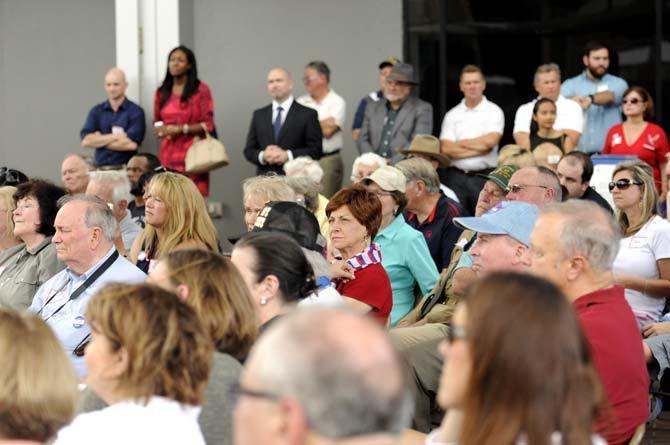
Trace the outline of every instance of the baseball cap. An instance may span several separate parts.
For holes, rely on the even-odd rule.
[[[511,177],[516,170],[518,170],[518,167],[509,165],[500,166],[488,174],[478,174],[478,176],[485,178],[494,182],[502,189],[505,190],[508,186],[508,182]]]
[[[361,181],[364,185],[368,185],[372,182],[374,182],[383,190],[388,192],[393,191],[399,191],[405,194],[406,188],[406,177],[398,168],[386,165],[388,166],[383,166],[374,171],[371,175],[365,178]]]
[[[380,70],[386,67],[391,66],[391,67],[400,62],[400,60],[394,56],[390,56],[382,61],[378,66],[379,71]]]
[[[288,201],[274,201],[267,204],[259,214],[252,229],[252,232],[269,231],[280,232],[292,237],[303,247],[307,249],[319,252],[323,252],[326,242],[320,232],[320,227],[318,221],[315,216],[304,207],[297,203]]]
[[[525,245],[530,247],[530,236],[539,212],[539,208],[535,205],[518,201],[502,201],[491,209],[485,214],[479,217],[460,217],[452,219],[456,225],[466,229],[472,230],[478,233],[497,235],[507,235],[515,239]]]

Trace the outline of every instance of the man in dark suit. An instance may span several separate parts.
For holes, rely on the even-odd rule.
[[[257,166],[257,174],[261,175],[270,172],[283,173],[283,164],[296,157],[305,156],[318,160],[322,154],[322,134],[316,111],[300,104],[294,100],[292,94],[293,82],[288,72],[281,68],[272,68],[268,75],[268,92],[273,99],[272,104],[254,111],[244,150],[245,159]]]

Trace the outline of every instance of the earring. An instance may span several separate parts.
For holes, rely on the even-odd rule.
[[[260,301],[260,305],[262,306],[266,305],[268,301],[266,297],[261,297]]]

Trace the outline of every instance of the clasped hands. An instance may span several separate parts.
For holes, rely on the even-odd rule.
[[[282,165],[288,161],[288,155],[287,151],[276,145],[272,144],[267,146],[263,152],[263,159],[266,164],[273,164]]]

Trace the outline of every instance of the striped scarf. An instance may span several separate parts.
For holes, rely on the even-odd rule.
[[[370,265],[374,264],[381,263],[382,259],[381,253],[379,249],[379,245],[376,243],[372,243],[362,252],[348,259],[346,262],[356,270],[360,270]]]

